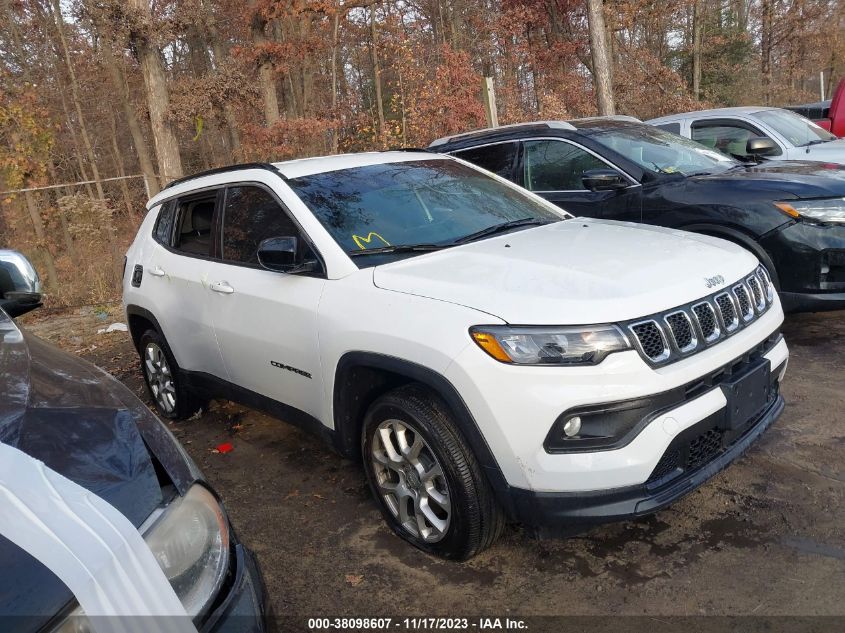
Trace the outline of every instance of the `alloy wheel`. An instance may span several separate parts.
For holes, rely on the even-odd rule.
[[[444,472],[433,451],[419,432],[406,422],[392,419],[381,422],[375,431],[370,455],[377,488],[389,510],[409,533],[428,543],[435,543],[444,538],[449,529],[451,514],[450,493]]]
[[[147,381],[153,396],[159,407],[167,414],[172,414],[176,407],[176,397],[175,386],[172,372],[166,357],[160,346],[152,341],[145,346],[144,357],[144,365]]]

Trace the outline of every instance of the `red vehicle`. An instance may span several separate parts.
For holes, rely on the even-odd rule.
[[[831,100],[795,106],[789,106],[786,108],[812,120],[838,137],[845,137],[845,78],[838,83]]]

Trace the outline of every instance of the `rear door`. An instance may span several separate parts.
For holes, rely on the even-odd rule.
[[[144,280],[153,301],[153,311],[162,328],[163,333],[181,369],[210,374],[226,380],[227,374],[215,338],[211,303],[207,287],[207,277],[213,260],[216,255],[214,228],[218,202],[223,190],[219,189],[191,195],[167,202],[159,219],[155,234],[158,244],[144,272]]]
[[[296,237],[304,259],[311,257],[313,250],[306,236],[281,202],[268,187],[253,182],[227,186],[221,219],[221,260],[212,264],[209,285],[215,332],[232,383],[256,393],[295,408],[319,419],[323,404],[316,317],[317,307],[326,281],[321,273],[310,275],[290,274],[266,270],[258,264],[257,249],[262,240],[275,237]]]
[[[571,141],[557,138],[524,140],[517,182],[531,191],[549,200],[564,209],[576,215],[628,221],[639,221],[641,214],[641,185],[622,170],[597,154]],[[582,181],[584,172],[596,169],[614,169],[631,183],[626,189],[610,191],[589,191]]]

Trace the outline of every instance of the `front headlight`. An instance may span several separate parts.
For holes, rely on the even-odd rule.
[[[845,223],[845,198],[835,198],[831,199],[807,200],[796,200],[785,202],[776,202],[775,205],[782,211],[791,217],[796,218],[804,218],[818,222],[827,223]]]
[[[229,535],[228,522],[217,500],[204,486],[195,483],[184,496],[177,498],[148,520],[149,526],[142,526],[143,537],[188,614],[194,618],[209,607],[219,591],[228,570],[229,558]],[[82,608],[78,606],[52,633],[87,633],[92,630]]]
[[[616,325],[599,325],[595,326],[553,327],[518,326],[476,326],[470,329],[470,334],[474,341],[486,352],[495,359],[505,363],[532,365],[553,365],[596,364],[600,362],[610,353],[623,350],[631,349],[631,345],[623,332]]]

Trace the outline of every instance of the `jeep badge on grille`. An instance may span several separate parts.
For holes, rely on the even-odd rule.
[[[711,288],[725,283],[724,277],[721,275],[717,275],[712,277],[705,277],[705,284],[706,288]]]

